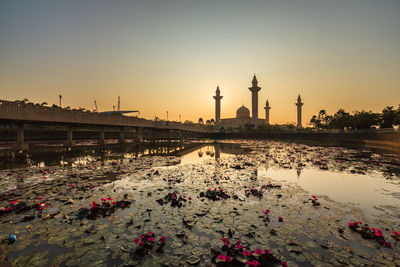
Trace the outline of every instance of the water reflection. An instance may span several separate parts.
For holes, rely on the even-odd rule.
[[[82,164],[99,160],[103,161],[107,159],[136,158],[146,156],[173,156],[182,157],[181,164],[190,163],[196,163],[202,159],[211,158],[219,159],[219,158],[234,154],[241,154],[246,153],[250,150],[242,148],[238,144],[210,143],[167,143],[156,146],[147,144],[142,144],[138,146],[126,144],[122,146],[120,145],[109,145],[104,149],[92,146],[78,146],[73,148],[53,147],[39,147],[32,150],[27,153],[22,153],[15,151],[3,151],[0,155],[0,169],[24,168],[30,166],[40,166],[38,167],[51,166],[66,165],[70,166]]]
[[[296,183],[311,194],[328,196],[335,201],[345,203],[354,203],[362,209],[372,213],[377,212],[377,208],[388,205],[393,206],[400,206],[400,196],[397,194],[400,183],[399,181],[390,181],[383,178],[382,174],[370,175],[350,174],[352,173],[329,171],[322,171],[317,169],[309,168],[301,170],[270,168],[259,168],[258,172],[260,176],[268,177],[273,179],[290,183]]]

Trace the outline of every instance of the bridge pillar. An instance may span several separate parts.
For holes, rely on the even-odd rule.
[[[99,141],[98,142],[100,146],[104,146],[105,142],[105,131],[104,126],[101,126],[100,129]]]
[[[125,142],[124,133],[124,127],[122,126],[121,125],[120,129],[118,142],[121,144],[123,144]]]
[[[71,146],[70,147],[75,145],[75,142],[73,140],[73,129],[72,125],[68,125],[67,134],[67,146]]]
[[[17,149],[22,150],[26,150],[28,149],[28,145],[24,143],[24,123],[18,123],[17,126]]]

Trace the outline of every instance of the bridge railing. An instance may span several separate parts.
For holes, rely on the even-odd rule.
[[[4,100],[0,100],[0,119],[10,120],[25,121],[53,122],[62,123],[114,126],[141,127],[147,128],[172,129],[200,132],[207,132],[206,128],[187,125],[177,122],[155,121],[134,117],[130,117],[119,114],[102,114],[95,112],[87,112],[79,110],[70,110],[57,107],[52,107],[42,106],[38,104],[6,101]]]

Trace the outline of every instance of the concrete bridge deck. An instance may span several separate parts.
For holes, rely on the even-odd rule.
[[[23,122],[38,122],[57,123],[81,125],[115,126],[139,128],[145,128],[179,130],[191,132],[207,132],[208,130],[198,125],[199,126],[186,125],[179,122],[165,121],[159,121],[147,120],[142,118],[130,117],[118,114],[102,114],[95,112],[63,109],[59,107],[52,107],[42,106],[38,104],[29,103],[25,104],[23,103],[0,100],[0,120],[4,121]]]
[[[24,149],[24,123],[35,124],[61,124],[67,126],[67,144],[71,146],[74,144],[73,137],[73,129],[85,126],[99,126],[99,143],[104,145],[104,133],[106,127],[120,127],[119,142],[124,143],[124,133],[128,131],[135,132],[137,139],[141,139],[140,131],[152,131],[151,139],[185,139],[190,135],[207,133],[209,129],[201,125],[187,125],[179,122],[165,121],[155,121],[134,117],[130,117],[119,114],[103,114],[95,112],[65,109],[58,107],[49,107],[31,103],[15,102],[0,100],[0,122],[7,123],[14,123],[18,125],[16,141],[18,149]]]

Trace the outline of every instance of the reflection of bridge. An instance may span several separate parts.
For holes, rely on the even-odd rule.
[[[135,139],[141,139],[141,131],[153,132],[150,139],[181,139],[186,138],[190,135],[197,134],[206,133],[207,129],[198,125],[186,125],[178,122],[145,120],[141,118],[124,116],[120,114],[102,114],[95,112],[85,112],[77,110],[70,110],[57,107],[48,107],[30,103],[26,104],[19,102],[13,102],[0,100],[0,122],[7,123],[13,123],[17,124],[17,143],[20,149],[24,147],[24,123],[37,124],[59,124],[67,126],[67,135],[68,145],[73,145],[73,128],[88,126],[95,126],[99,128],[99,143],[104,145],[104,137],[105,127],[119,127],[119,142],[124,142],[124,132],[130,131],[135,133]]]

